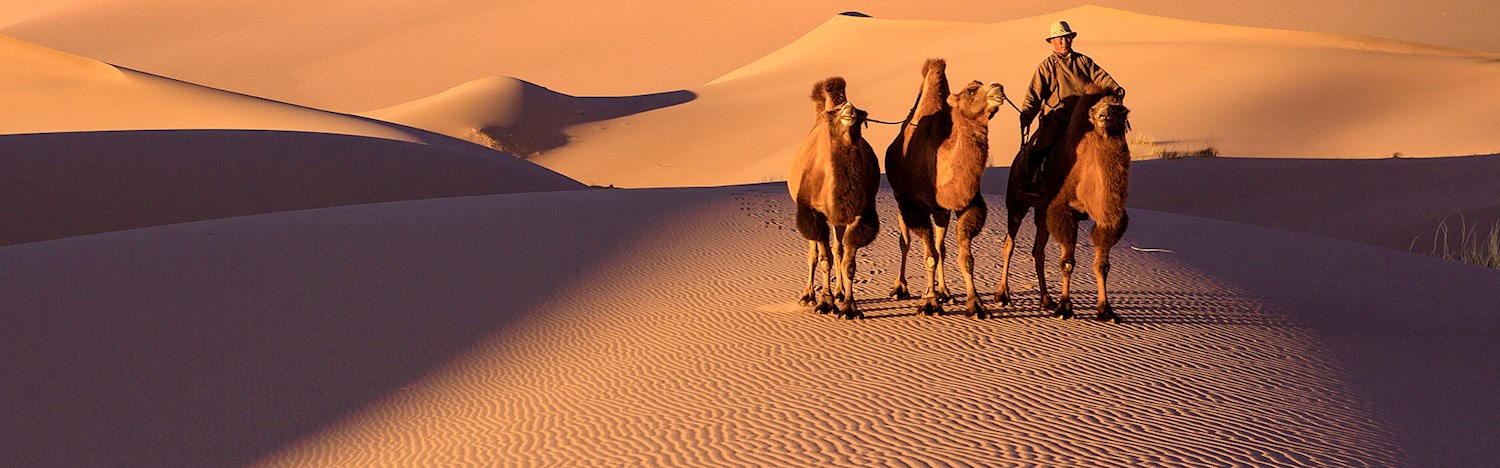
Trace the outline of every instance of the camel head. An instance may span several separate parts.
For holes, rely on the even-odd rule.
[[[850,103],[846,101],[840,105],[825,112],[828,122],[830,135],[836,139],[846,139],[851,143],[862,137],[862,129],[867,119],[867,112],[856,108]]]
[[[1089,119],[1095,130],[1108,137],[1122,137],[1126,132],[1129,126],[1127,118],[1129,111],[1118,97],[1112,96],[1107,96],[1094,104],[1089,110]]]
[[[962,116],[971,119],[982,119],[986,122],[996,113],[1005,100],[1004,87],[997,83],[982,84],[978,81],[972,81],[963,89],[950,95],[947,103]]]

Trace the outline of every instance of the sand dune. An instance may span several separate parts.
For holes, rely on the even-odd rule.
[[[1500,77],[1500,55],[1432,47],[1368,37],[1258,29],[1175,20],[1095,7],[1085,7],[1047,15],[992,24],[835,17],[788,46],[692,91],[700,97],[686,104],[569,130],[576,143],[541,155],[533,161],[588,183],[627,186],[714,185],[771,181],[790,158],[807,124],[806,87],[825,76],[842,75],[850,82],[850,100],[880,120],[899,120],[909,109],[923,58],[937,55],[948,59],[950,82],[1000,81],[1014,98],[1019,96],[1047,47],[1033,36],[1057,18],[1068,18],[1077,29],[1094,32],[1079,39],[1078,48],[1105,66],[1128,89],[1136,152],[1216,150],[1220,155],[1247,157],[1368,158],[1449,156],[1500,153],[1500,144],[1490,129],[1500,123],[1500,90],[1488,84]],[[991,126],[991,163],[1007,166],[1020,140],[1013,109],[1002,109]],[[874,125],[865,136],[881,149],[894,137],[894,127]],[[702,154],[736,154],[737,164],[725,166]],[[660,145],[661,134],[674,134],[673,145]]]
[[[123,68],[27,43],[10,37],[0,36],[0,56],[8,65],[0,74],[0,105],[8,110],[0,119],[0,132],[9,134],[78,131],[165,129],[231,129],[290,130],[357,135],[405,141],[421,141],[420,132],[405,131],[385,123],[291,105],[214,89]]]
[[[0,36],[0,58],[10,64],[0,72],[0,105],[11,111],[0,117],[0,171],[10,178],[0,186],[0,215],[11,221],[0,227],[0,245],[4,245],[172,223],[291,210],[408,199],[583,188],[581,184],[540,167],[439,134],[362,117],[333,113],[236,94],[133,71]]]
[[[876,465],[1089,466],[1495,466],[1500,459],[1497,347],[1500,272],[1404,251],[1450,212],[1482,224],[1500,219],[1499,156],[1408,158],[1497,152],[1497,50],[1484,15],[1500,6],[1463,0],[1416,4],[1154,2],[1139,14],[1093,6],[1061,11],[1057,4],[868,2],[856,8],[877,17],[832,16],[842,4],[766,3],[375,1],[349,6],[284,0],[18,1],[0,7],[0,39],[0,189],[0,427],[0,459],[17,466]],[[1046,51],[1036,33],[1061,16],[1083,31],[1079,44],[1127,86],[1138,150],[1190,150],[1211,146],[1227,157],[1139,162],[1132,166],[1131,228],[1113,254],[1111,294],[1124,325],[1052,320],[1038,310],[1037,279],[1022,266],[1012,277],[1020,303],[991,320],[915,315],[916,302],[884,299],[897,269],[894,202],[886,190],[877,199],[886,232],[860,254],[856,287],[867,321],[836,321],[797,304],[805,252],[781,176],[808,123],[806,91],[817,78],[845,75],[853,102],[883,120],[906,113],[923,58],[946,56],[952,81],[998,80],[1016,91]],[[995,210],[976,245],[976,276],[982,293],[996,288],[1005,168],[993,168],[983,189]],[[1003,166],[1017,141],[1012,110],[992,124],[992,161]],[[1090,256],[1081,255],[1074,295],[1085,317],[1094,300]],[[1451,6],[1462,13],[1449,30],[1419,29]],[[585,185],[708,187],[582,191]],[[1302,32],[1194,22],[1173,17],[1312,30]],[[869,141],[883,148],[895,129],[870,127]],[[1029,264],[1030,226],[1014,260]]]
[[[356,9],[342,3],[280,0],[225,0],[208,4],[192,0],[119,1],[115,0],[13,0],[0,7],[0,33],[104,61],[222,89],[344,112],[361,112],[405,103],[484,76],[515,76],[573,95],[637,95],[693,88],[781,48],[840,11],[855,10],[877,17],[992,23],[1040,15],[1089,4],[1201,21],[1260,27],[1358,34],[1500,53],[1500,41],[1489,18],[1500,17],[1500,4],[1483,0],[1383,0],[1373,3],[1357,0],[1236,2],[1096,0],[1044,0],[1000,5],[990,1],[962,0],[934,3],[876,0],[840,4],[783,0],[741,4],[660,0],[626,3],[596,0],[565,0],[551,3],[450,0],[423,3],[395,0],[364,0]]]
[[[680,91],[638,96],[588,98],[569,96],[511,77],[487,77],[460,85],[433,96],[393,107],[364,113],[369,117],[425,129],[484,145],[515,155],[526,157],[569,144],[569,139],[562,131],[569,127],[634,114],[689,101],[695,96],[690,92]]]
[[[0,135],[0,172],[11,178],[0,186],[0,218],[11,220],[0,227],[0,246],[166,224],[273,212],[387,201],[516,192],[567,190],[583,188],[574,181],[509,156],[475,147],[467,151],[375,138],[300,132],[235,130],[128,131],[124,132],[79,132],[25,135]]]
[[[1129,324],[1114,326],[1039,318],[1033,294],[999,320],[914,316],[915,302],[880,299],[892,277],[894,242],[885,234],[861,261],[860,295],[870,320],[839,322],[794,305],[802,252],[781,187],[768,185],[730,188],[521,194],[365,205],[201,222],[0,248],[7,311],[5,380],[12,427],[32,435],[26,445],[7,446],[7,458],[33,466],[90,463],[325,465],[520,464],[881,464],[891,462],[1080,465],[1482,465],[1494,460],[1495,367],[1467,357],[1495,353],[1494,287],[1500,272],[1354,244],[1141,210],[1123,246],[1170,248],[1172,253],[1117,252],[1117,301]],[[996,276],[996,247],[987,242],[977,263],[986,284]],[[551,230],[521,225],[515,219],[548,219]],[[881,216],[892,217],[886,192]]]

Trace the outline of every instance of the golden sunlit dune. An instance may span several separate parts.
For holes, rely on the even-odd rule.
[[[693,186],[771,181],[790,160],[806,116],[800,98],[811,82],[837,74],[849,80],[849,100],[882,121],[904,117],[920,81],[919,68],[926,57],[943,57],[949,61],[951,81],[999,81],[1013,99],[1019,99],[1048,46],[1032,37],[1057,17],[1067,18],[1084,33],[1077,47],[1110,70],[1127,90],[1133,128],[1131,145],[1137,153],[1215,151],[1218,155],[1238,157],[1388,158],[1468,155],[1500,152],[1491,130],[1500,120],[1500,89],[1490,84],[1500,73],[1500,55],[1427,46],[1367,37],[1257,29],[1175,20],[1095,7],[1084,7],[1049,15],[992,24],[958,23],[837,16],[781,50],[692,91],[700,95],[694,101],[648,113],[576,127],[567,132],[577,143],[532,158],[538,163],[590,184],[629,186]],[[1020,139],[1014,110],[1003,108],[991,129],[991,165],[1008,165]],[[893,126],[872,125],[866,137],[880,149],[895,135]],[[736,164],[725,166],[702,154],[736,153]],[[672,145],[659,144],[663,134],[673,134]],[[673,132],[690,126],[701,131]]]
[[[0,58],[9,64],[0,71],[0,105],[9,111],[0,117],[0,172],[14,177],[0,186],[0,216],[8,220],[0,230],[0,246],[173,223],[280,211],[410,199],[582,188],[577,182],[515,158],[439,134],[362,117],[327,112],[226,92],[121,68],[0,36]]]
[[[0,105],[8,111],[0,117],[0,131],[7,134],[76,131],[164,129],[243,129],[311,131],[365,136],[406,141],[421,141],[418,135],[383,123],[222,91],[123,68],[45,48],[0,35],[0,59],[8,64],[0,73]]]
[[[486,77],[457,86],[439,94],[389,108],[364,113],[368,117],[425,129],[466,140],[522,157],[528,157],[570,144],[570,140],[563,132],[567,128],[682,103],[693,99],[693,93],[683,91],[637,96],[611,97],[577,97],[565,95],[512,77]]]
[[[365,0],[356,7],[336,2],[285,0],[154,0],[146,3],[111,0],[9,0],[0,6],[0,34],[116,64],[222,89],[341,112],[364,112],[414,100],[484,76],[515,76],[571,95],[639,95],[693,88],[771,53],[841,12],[853,10],[878,18],[956,21],[985,24],[1049,14],[1088,3],[1152,15],[1257,27],[1354,34],[1500,53],[1500,37],[1485,19],[1500,17],[1500,3],[1484,0],[1385,0],[1372,4],[1355,0],[1242,2],[1095,0],[1038,0],[1000,4],[987,0],[929,2],[882,0],[843,3],[772,0],[751,3],[715,2],[564,0],[559,3],[451,0],[417,3],[404,0]],[[1046,50],[1024,53],[1022,61],[1033,67]],[[1104,37],[1086,29],[1080,46]],[[998,48],[988,60],[1001,61],[1011,55]],[[1041,42],[1030,32],[1024,42],[994,47]]]

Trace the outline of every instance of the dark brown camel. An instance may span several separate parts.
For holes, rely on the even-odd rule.
[[[1035,209],[1036,238],[1032,249],[1043,310],[1053,310],[1054,316],[1065,319],[1073,317],[1070,285],[1079,220],[1092,219],[1095,225],[1091,232],[1095,255],[1093,267],[1098,288],[1098,320],[1119,323],[1121,319],[1113,310],[1106,296],[1107,276],[1110,268],[1109,251],[1123,235],[1128,225],[1125,203],[1127,195],[1130,155],[1125,137],[1128,111],[1120,99],[1091,84],[1076,104],[1064,137],[1041,171],[1042,199],[1026,199],[1019,191],[1021,172],[1011,171],[1006,198],[1008,213],[1006,239],[1003,246],[1004,266],[996,300],[1004,306],[1011,302],[1008,284],[1010,261],[1019,227],[1029,210]],[[1049,234],[1060,244],[1061,296],[1055,303],[1048,293],[1045,276],[1045,247]]]
[[[846,81],[839,76],[822,80],[814,85],[811,97],[814,103],[814,121],[812,129],[790,165],[787,178],[789,191],[797,206],[797,230],[808,242],[808,281],[800,301],[805,305],[816,304],[815,310],[820,314],[836,311],[840,318],[858,319],[863,317],[854,300],[854,282],[856,250],[872,242],[880,230],[874,198],[879,187],[879,166],[873,149],[860,134],[867,114],[847,102],[845,93]],[[838,256],[837,285],[830,285],[830,267],[834,256]],[[814,283],[820,266],[823,273],[822,295],[818,295]],[[835,293],[842,303],[834,306]],[[833,234],[830,246],[830,225]]]
[[[941,303],[952,299],[943,275],[945,255],[944,238],[954,212],[958,215],[957,233],[960,265],[967,287],[966,315],[984,318],[989,316],[974,288],[971,241],[981,230],[987,218],[987,207],[979,189],[980,179],[988,162],[988,122],[1004,100],[1003,88],[997,83],[983,84],[975,80],[959,92],[950,94],[945,72],[946,64],[943,59],[928,59],[922,68],[923,81],[916,102],[895,139],[888,148],[885,157],[887,176],[899,208],[901,261],[898,277],[891,294],[894,299],[910,298],[905,276],[907,256],[913,234],[921,238],[926,249],[924,258],[929,286],[917,311],[927,315],[937,315],[943,311]]]

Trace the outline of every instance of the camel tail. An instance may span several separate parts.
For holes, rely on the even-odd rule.
[[[841,105],[847,101],[846,92],[846,82],[844,78],[837,76],[818,81],[814,86],[810,97],[815,105],[815,110],[820,113],[834,108]]]

